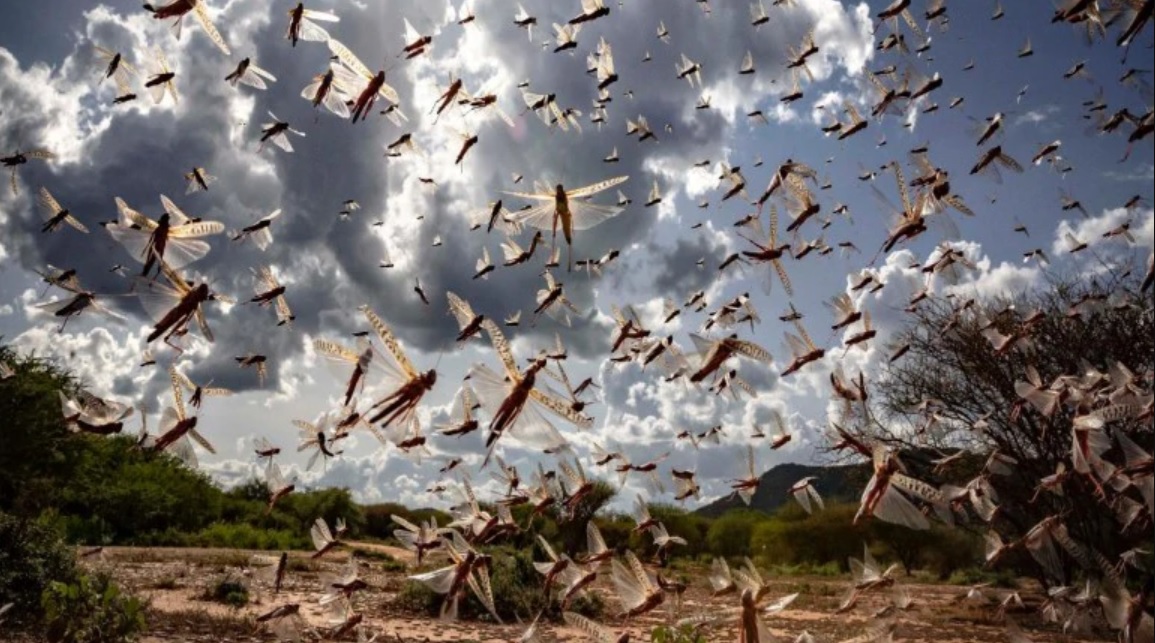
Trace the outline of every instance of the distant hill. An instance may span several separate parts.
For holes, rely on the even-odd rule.
[[[872,473],[872,464],[868,461],[856,464],[833,466],[807,465],[789,463],[775,466],[762,475],[759,486],[748,509],[772,513],[785,504],[793,500],[787,489],[803,478],[812,476],[816,478],[814,485],[824,500],[857,503]],[[932,473],[935,459],[954,452],[949,449],[941,452],[934,449],[920,448],[900,451],[900,457],[909,475],[937,486],[941,481]],[[977,475],[983,468],[988,454],[978,453],[967,453],[952,465],[952,474],[958,479],[965,480]],[[737,495],[730,495],[698,509],[695,513],[709,517],[716,517],[731,509],[747,507]]]
[[[859,464],[836,466],[816,466],[788,463],[775,466],[763,474],[758,488],[750,504],[750,509],[771,513],[793,499],[787,490],[801,478],[815,476],[814,486],[824,500],[850,502],[857,502],[871,474],[871,466],[869,462]],[[747,507],[737,495],[730,495],[705,506],[694,512],[709,517],[717,517],[731,509]]]

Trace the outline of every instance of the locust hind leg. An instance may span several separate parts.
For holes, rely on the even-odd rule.
[[[172,340],[179,326],[175,326],[172,330],[165,334],[164,339],[164,343],[172,348],[177,351],[178,357],[183,355],[184,349],[176,344],[172,343]]]

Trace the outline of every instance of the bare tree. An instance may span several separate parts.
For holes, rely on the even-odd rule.
[[[1155,359],[1155,331],[1150,297],[1141,294],[1137,282],[1127,275],[1086,281],[1054,280],[1043,290],[1015,297],[971,301],[959,296],[930,298],[920,303],[890,348],[909,347],[867,386],[863,381],[844,400],[844,414],[836,426],[835,447],[867,455],[880,443],[900,454],[910,476],[937,489],[914,501],[948,521],[955,521],[988,534],[988,561],[1035,561],[1031,572],[1050,587],[1093,579],[1110,625],[1121,630],[1120,615],[1146,609],[1151,568],[1144,570],[1143,593],[1133,600],[1127,590],[1127,570],[1137,548],[1150,548],[1152,523],[1152,370]],[[1022,546],[1031,555],[1003,559],[1002,554]]]

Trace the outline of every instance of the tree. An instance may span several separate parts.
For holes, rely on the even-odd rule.
[[[54,482],[68,477],[75,466],[81,449],[66,429],[61,419],[61,409],[58,392],[73,395],[78,387],[76,380],[65,370],[53,363],[33,356],[18,356],[9,346],[0,346],[0,361],[12,368],[15,374],[0,381],[0,510],[32,517],[55,503],[58,487]]]
[[[1137,487],[1150,483],[1150,472],[1131,466],[1122,451],[1130,442],[1149,454],[1152,441],[1150,368],[1155,356],[1151,298],[1141,295],[1132,278],[1109,276],[1091,281],[1052,280],[1045,290],[1018,296],[969,301],[934,297],[920,304],[893,344],[910,348],[872,387],[869,403],[848,405],[840,427],[863,444],[885,444],[901,452],[912,476],[936,485],[952,499],[945,513],[975,529],[997,533],[1004,542],[1020,545],[1029,532],[1033,547],[1056,550],[1062,563],[1034,566],[1029,571],[1049,585],[1064,584],[1081,575],[1105,577],[1124,551],[1149,543],[1152,506]],[[975,456],[948,467],[936,477],[929,460],[961,449]],[[1040,481],[1063,467],[1052,490],[1039,490]],[[973,466],[996,454],[1005,466]],[[998,505],[992,517],[984,497]],[[1032,370],[1038,373],[1041,385],[1031,384]]]
[[[16,621],[31,620],[38,611],[41,593],[53,582],[71,582],[77,575],[74,552],[61,540],[60,535],[45,521],[16,517],[0,511],[0,606],[12,602]]]
[[[307,533],[318,518],[324,519],[328,525],[333,526],[338,519],[344,520],[348,529],[350,537],[358,537],[364,533],[366,521],[361,508],[354,502],[350,491],[346,488],[330,488],[313,490],[291,494],[276,504],[282,506],[283,511],[296,519],[297,523],[293,528],[300,533]]]
[[[677,536],[686,540],[687,544],[673,547],[669,552],[669,556],[694,558],[708,550],[706,542],[711,523],[709,519],[687,511],[684,507],[668,504],[651,504],[648,508],[653,518],[661,522],[671,536]],[[649,533],[638,535],[644,536],[635,552],[644,550],[652,545],[653,539]]]
[[[223,493],[214,486],[207,474],[189,468],[165,453],[154,453],[134,448],[134,440],[126,436],[107,437],[79,435],[71,437],[81,448],[71,475],[57,485],[57,499],[54,510],[67,517],[69,540],[99,544],[113,543],[142,544],[145,536],[166,531],[190,533],[206,527],[220,516]]]
[[[731,558],[747,555],[751,548],[752,537],[757,527],[762,523],[769,522],[769,515],[749,510],[731,510],[715,520],[710,526],[706,536],[706,543],[710,552],[716,555]]]
[[[761,543],[769,546],[758,551],[759,555],[767,557],[771,562],[822,564],[836,562],[843,571],[849,571],[848,557],[860,556],[863,544],[873,541],[868,526],[862,524],[854,525],[852,519],[856,507],[845,504],[834,504],[801,519],[785,521],[779,535],[781,546],[777,547],[772,543]]]
[[[432,518],[436,520],[439,526],[443,526],[452,520],[451,516],[442,511],[434,509],[411,509],[400,503],[389,502],[378,504],[361,506],[366,521],[365,535],[370,537],[385,540],[393,540],[393,532],[400,527],[392,520],[391,515],[397,515],[415,524],[421,524]]]
[[[617,493],[616,488],[611,484],[601,479],[594,479],[592,491],[573,507],[572,517],[563,518],[559,515],[553,517],[559,521],[559,535],[562,541],[562,547],[571,557],[584,550],[586,545],[585,526],[588,522],[594,519],[595,515],[613,500]]]
[[[874,540],[886,545],[886,551],[902,565],[906,575],[910,575],[917,569],[932,568],[943,580],[957,569],[976,566],[982,560],[978,540],[974,535],[962,530],[957,530],[941,525],[933,525],[930,530],[919,531],[888,523],[877,521],[871,525]]]

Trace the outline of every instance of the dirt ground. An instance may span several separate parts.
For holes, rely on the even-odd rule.
[[[241,568],[256,552],[216,549],[107,548],[100,559],[85,561],[85,565],[107,567],[123,585],[151,601],[151,615],[145,643],[209,641],[273,641],[275,637],[254,621],[255,616],[285,602],[300,603],[303,617],[320,632],[327,631],[326,611],[316,602],[322,593],[322,577],[343,567],[348,552],[335,552],[316,562],[303,552],[291,554],[290,571],[280,595],[273,596],[265,583],[250,577],[251,603],[238,609],[201,599],[205,589],[226,577],[245,578]],[[385,571],[380,560],[365,560],[360,576],[371,586],[356,600],[368,632],[379,633],[378,643],[397,641],[517,641],[526,625],[471,622],[446,623],[404,612],[394,601],[405,582],[404,571]],[[1008,590],[984,589],[989,604],[979,605],[959,600],[967,588],[945,585],[905,584],[915,602],[911,609],[898,615],[897,641],[924,643],[990,643],[1007,641],[1006,632],[996,612],[997,603]],[[874,612],[889,604],[888,594],[865,596],[849,614],[833,614],[848,590],[849,579],[790,577],[776,580],[766,603],[790,593],[802,593],[789,609],[764,619],[774,634],[791,641],[805,629],[821,642],[838,642],[861,634]],[[706,633],[709,641],[736,641],[738,602],[735,596],[711,598],[704,569],[684,572],[692,581],[676,611],[673,602],[629,623],[608,615],[601,622],[618,632],[629,629],[633,641],[648,641],[653,626],[693,615],[721,616],[721,624]],[[1042,623],[1036,613],[1041,597],[1029,589],[1019,590],[1027,607],[1010,613],[1034,641],[1111,641],[1105,632],[1101,638],[1068,637]],[[537,630],[542,641],[575,641],[583,639],[573,630],[556,623],[543,623]],[[382,545],[359,543],[354,546],[362,551],[388,554],[399,561],[413,562],[407,551]],[[606,572],[594,588],[602,593],[609,613],[618,606]],[[343,640],[358,641],[355,634]]]

